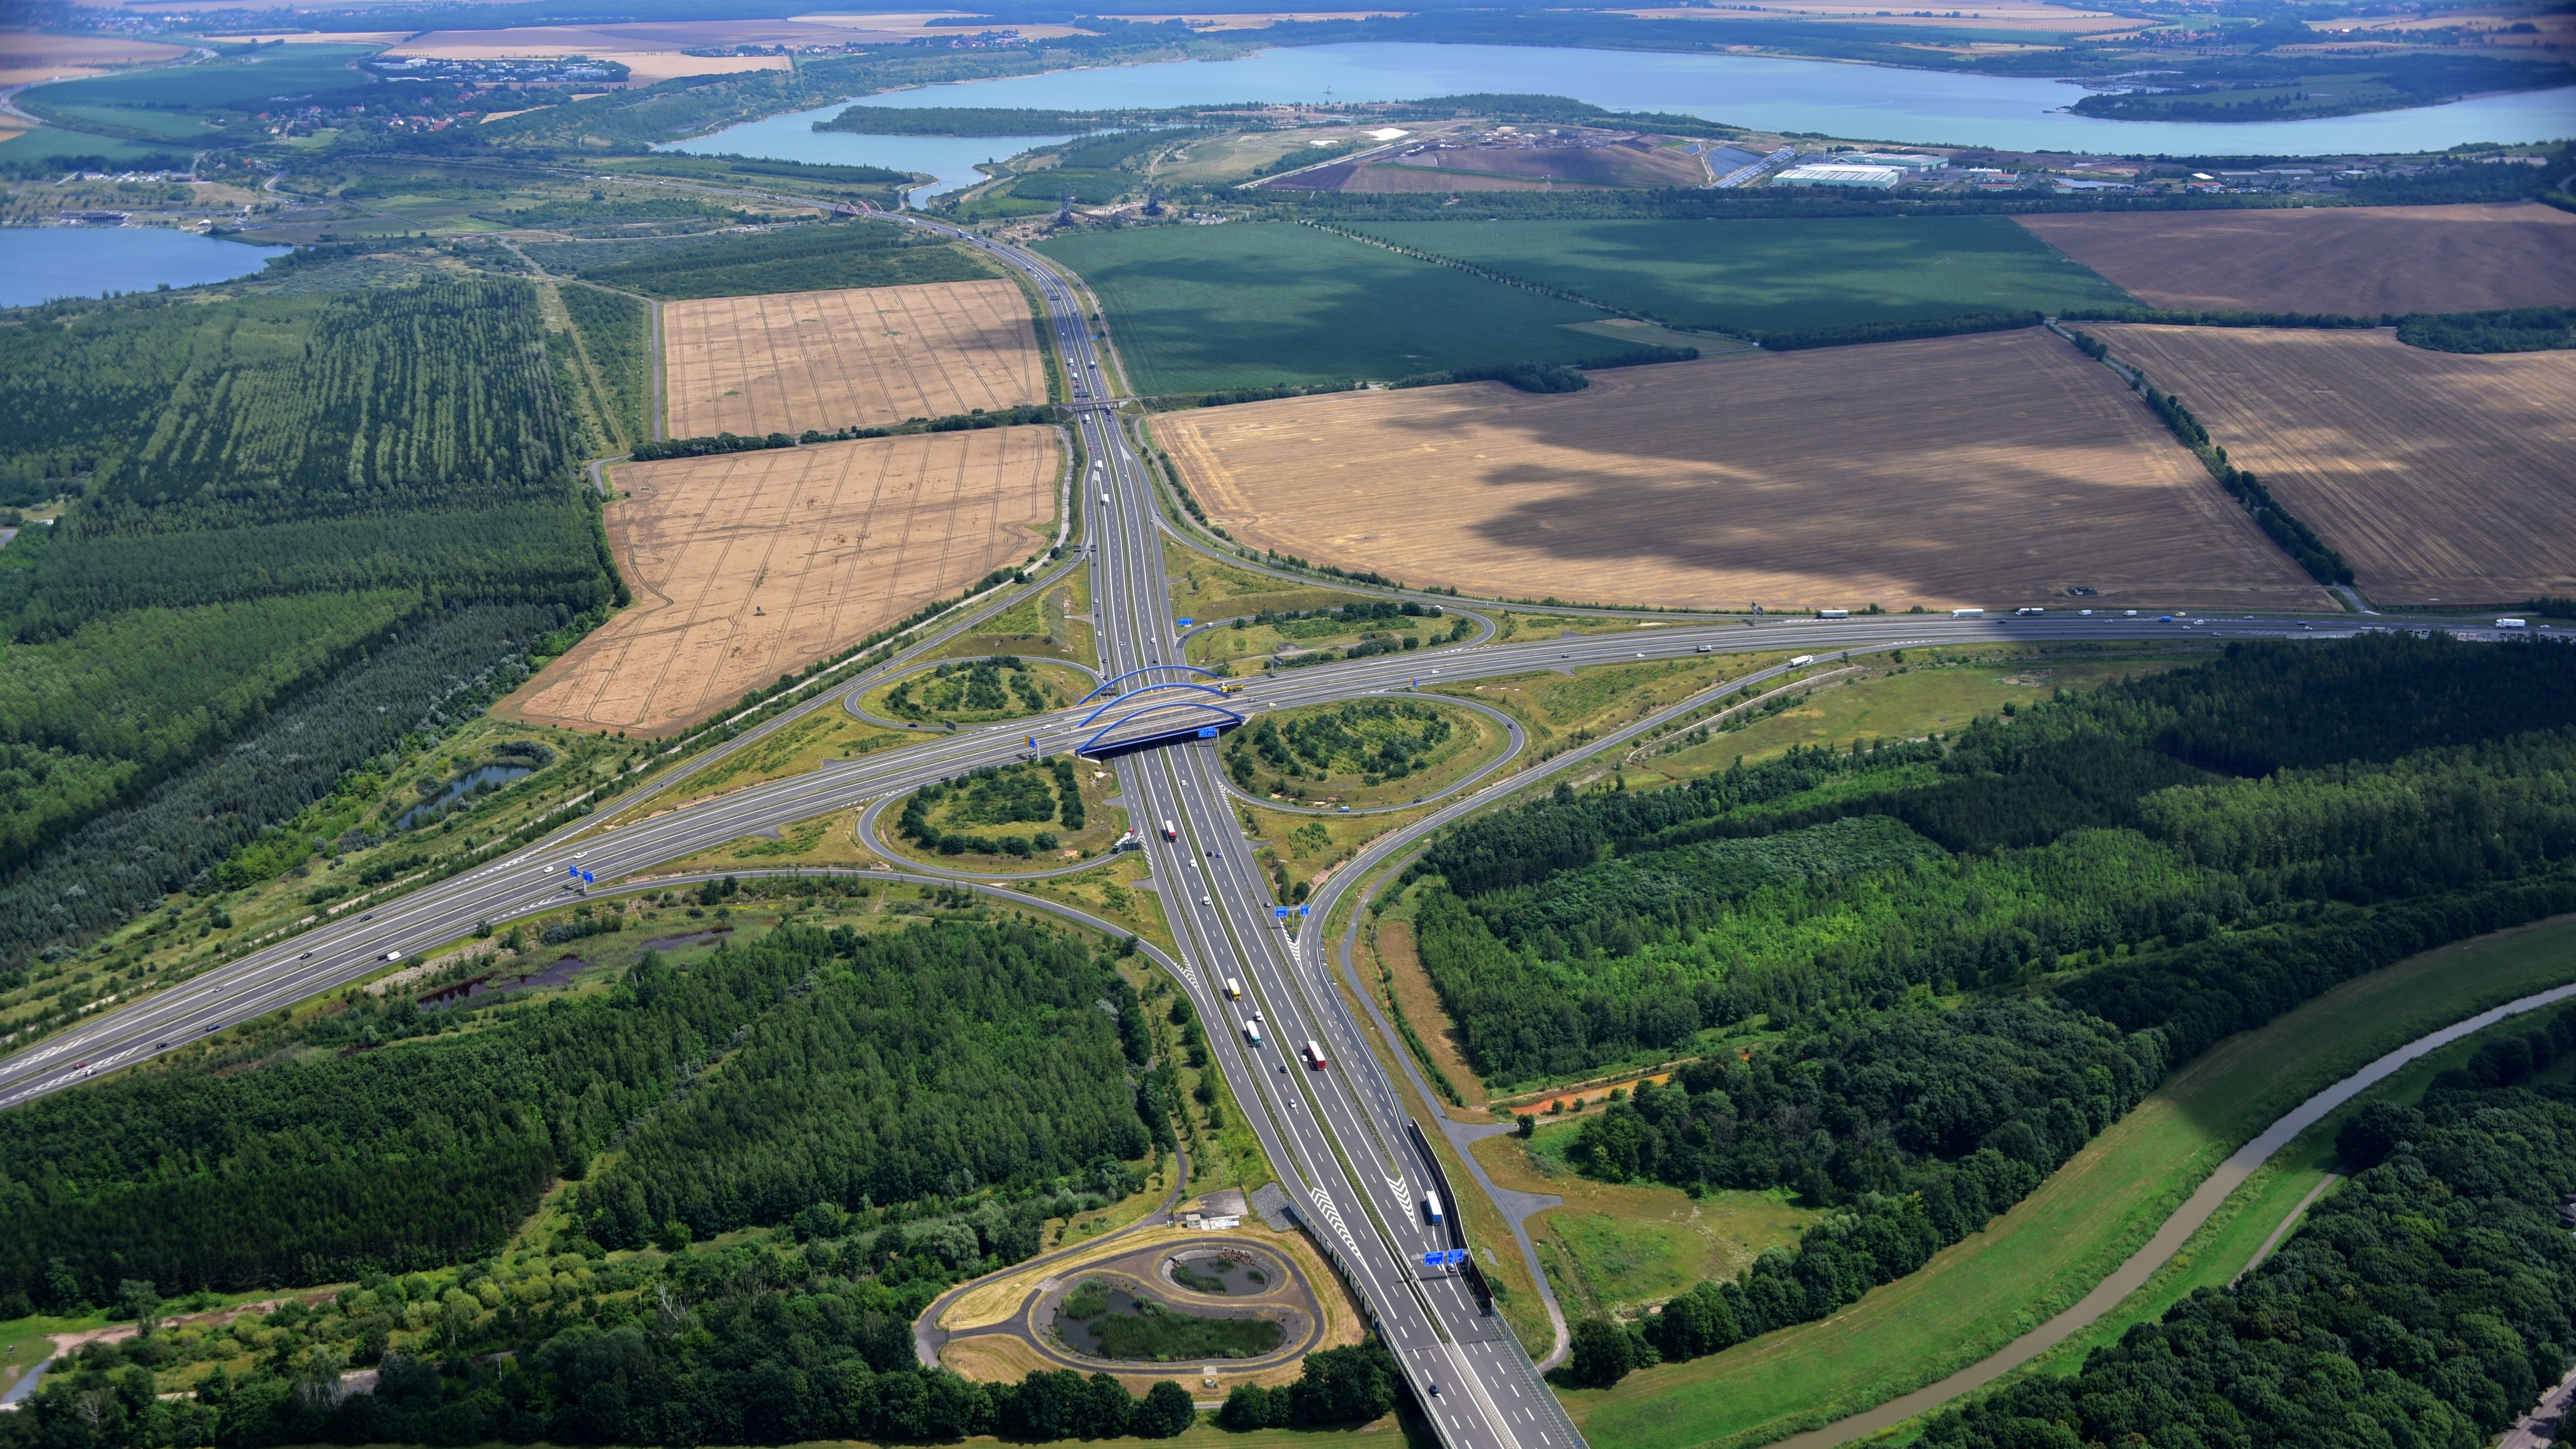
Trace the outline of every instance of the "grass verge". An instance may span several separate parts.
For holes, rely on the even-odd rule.
[[[1562,1396],[1577,1424],[1596,1445],[1641,1449],[1757,1445],[1843,1418],[1964,1368],[2071,1304],[2141,1245],[2226,1155],[2304,1098],[2405,1041],[2516,996],[2576,978],[2576,916],[2564,916],[2420,954],[2337,988],[2260,1029],[2237,1035],[2180,1069],[2139,1107],[2101,1134],[2015,1209],[1906,1278],[1875,1291],[1835,1318],[1778,1332],[1709,1358],[1641,1371],[1611,1390],[1570,1392]]]

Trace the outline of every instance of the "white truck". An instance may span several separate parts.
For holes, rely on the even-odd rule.
[[[1260,1045],[1262,1040],[1260,1026],[1257,1021],[1247,1021],[1242,1023],[1242,1032],[1247,1042],[1251,1045],[1256,1047]]]

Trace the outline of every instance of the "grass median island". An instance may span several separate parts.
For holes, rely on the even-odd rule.
[[[1598,310],[1481,279],[1306,226],[1263,223],[1217,227],[1154,227],[1061,238],[1038,248],[1080,274],[1096,291],[1139,392],[1165,394],[1364,379],[1391,380],[1426,373],[1520,362],[1577,363],[1633,350],[1614,340],[1567,331],[1563,324],[1599,319]]]
[[[1474,711],[1411,697],[1308,706],[1262,713],[1227,737],[1219,752],[1238,789],[1304,805],[1367,808],[1418,801],[1444,790],[1485,763],[1509,742],[1501,725]]]
[[[1092,680],[1078,671],[1058,664],[1027,661],[1007,654],[951,661],[868,692],[859,707],[874,716],[921,726],[977,724],[1038,716],[1065,708],[1092,693]],[[1040,601],[1033,600],[1022,607],[1034,612]]]
[[[1795,1326],[1705,1358],[1638,1371],[1610,1390],[1568,1392],[1564,1402],[1589,1439],[1630,1449],[1757,1445],[1855,1413],[1963,1368],[2073,1303],[2138,1247],[2224,1157],[2302,1099],[2401,1043],[2503,1001],[2576,978],[2576,918],[2558,918],[2428,951],[2338,987],[2263,1027],[2231,1038],[2176,1072],[2161,1088],[2102,1133],[2015,1208],[1907,1277],[1875,1290],[1827,1321]]]
[[[1126,829],[1124,813],[1105,804],[1112,776],[1085,760],[1066,755],[978,768],[915,790],[880,825],[880,832],[897,854],[954,869],[1005,871],[1053,868],[1109,850]]]
[[[1829,219],[1481,221],[1363,223],[1353,229],[1406,248],[1457,260],[1654,318],[1671,326],[1755,335],[2009,311],[2128,305],[2128,295],[2002,216]]]

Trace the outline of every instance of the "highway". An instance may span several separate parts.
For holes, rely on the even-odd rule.
[[[1244,713],[1546,670],[1723,652],[1812,653],[1820,666],[1845,653],[1997,643],[2338,636],[2354,622],[2293,617],[2164,620],[2054,611],[2039,618],[1904,616],[1703,621],[1659,615],[1606,635],[1469,643],[1257,676],[1232,696],[1170,686],[1186,679],[1164,566],[1164,541],[1178,537],[1126,430],[1116,363],[1093,334],[1081,285],[1036,255],[914,218],[982,249],[1038,285],[1075,389],[1070,410],[1084,461],[1070,492],[1087,548],[813,700],[601,807],[598,813],[513,856],[324,925],[103,1014],[0,1060],[0,1107],[18,1104],[354,981],[472,930],[570,903],[568,866],[608,883],[759,831],[843,807],[881,806],[922,785],[987,764],[1076,748],[1109,722],[1161,701],[1171,708],[1134,719],[1114,740],[1218,724],[1217,708]],[[1781,665],[1702,693],[1537,767],[1484,772],[1451,788],[1434,815],[1384,836],[1336,874],[1305,919],[1280,923],[1211,737],[1116,752],[1120,801],[1140,838],[1179,945],[1178,978],[1204,1019],[1223,1071],[1304,1221],[1377,1323],[1442,1441],[1453,1449],[1567,1449],[1581,1441],[1504,1326],[1451,1268],[1424,1269],[1422,1255],[1452,1246],[1449,1228],[1426,1222],[1422,1196],[1434,1181],[1400,1102],[1334,982],[1321,932],[1326,917],[1374,865],[1415,847],[1429,831],[1541,778],[1584,765],[1730,690],[1754,690],[1788,671]],[[842,708],[1001,608],[1083,565],[1091,568],[1104,678],[1132,675],[1115,711],[1086,726],[1097,702],[1040,720],[964,730],[611,826],[603,823],[656,796],[686,800],[686,781],[709,764],[816,709]],[[1256,1047],[1242,1028],[1257,1015],[1263,1031]],[[1329,1065],[1298,1059],[1311,1040]]]

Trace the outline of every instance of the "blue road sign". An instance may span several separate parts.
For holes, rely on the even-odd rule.
[[[567,868],[568,875],[577,879],[580,873],[580,868],[576,865],[568,865]]]
[[[1297,914],[1301,917],[1306,917],[1309,913],[1309,907],[1301,904],[1296,908]]]
[[[1443,1267],[1447,1254],[1442,1251],[1434,1251],[1423,1254],[1423,1266],[1430,1268]]]
[[[1187,617],[1180,617],[1175,622],[1181,627],[1187,628],[1193,625],[1194,619]]]
[[[1274,908],[1274,919],[1286,919],[1290,914],[1290,908],[1282,906]]]
[[[1197,737],[1203,739],[1211,739],[1217,737],[1219,732],[1216,726],[1204,726],[1197,731]]]
[[[1468,1256],[1466,1250],[1460,1249],[1450,1249],[1446,1255],[1446,1260],[1449,1266],[1455,1266],[1464,1262]]]
[[[595,876],[589,871],[585,869],[579,871],[580,879],[586,884],[596,883]]]

